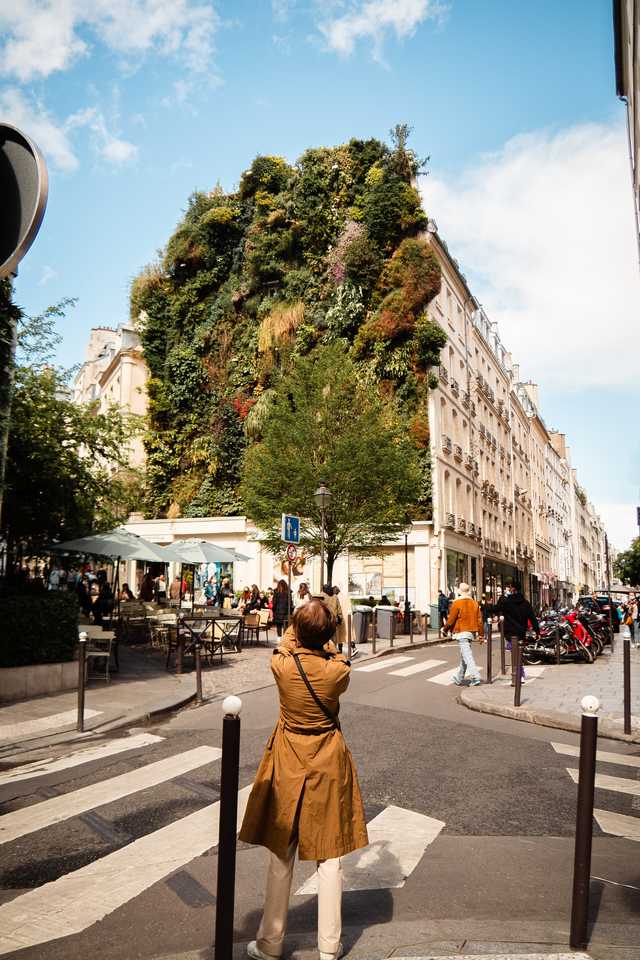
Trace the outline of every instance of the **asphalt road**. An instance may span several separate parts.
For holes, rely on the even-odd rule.
[[[343,898],[344,939],[353,957],[426,954],[426,949],[449,952],[513,948],[514,942],[550,951],[553,944],[566,944],[570,903],[576,787],[566,770],[578,761],[555,752],[550,741],[577,745],[574,735],[471,712],[456,703],[456,687],[435,680],[456,664],[456,650],[449,644],[412,652],[410,661],[384,657],[385,666],[371,672],[355,669],[341,709],[342,728],[357,765],[369,823],[392,805],[445,823],[399,888],[348,891]],[[92,955],[107,960],[143,960],[206,948],[212,940],[216,869],[215,836],[204,838],[203,853],[180,862],[165,876],[129,898],[122,892],[145,865],[134,860],[135,841],[175,824],[218,800],[220,765],[217,759],[172,777],[171,761],[201,746],[221,746],[221,706],[219,702],[183,712],[144,731],[162,738],[146,747],[0,787],[0,813],[25,812],[16,819],[23,836],[3,842],[0,899],[0,956],[3,950],[2,931],[16,914],[6,905],[25,906],[17,926],[35,943],[12,955],[31,960],[85,960]],[[593,956],[608,960],[640,960],[640,863],[638,842],[604,834],[594,823],[592,883]],[[239,843],[237,868],[236,937],[240,957],[244,943],[255,936],[263,896],[266,856],[262,849]],[[243,696],[240,787],[251,783],[265,743],[278,715],[274,686]],[[292,896],[287,949],[312,957],[316,919],[314,896]],[[73,812],[79,791],[99,783],[102,800],[85,811],[34,829],[35,806],[64,794]],[[113,799],[111,782],[164,759],[170,764],[166,778],[153,785]],[[39,932],[42,914],[65,913],[65,886],[72,872],[81,870],[66,935],[54,940]],[[640,818],[639,796],[597,789],[596,807]],[[133,858],[112,895],[113,878],[84,876],[91,867],[128,848]],[[640,784],[640,767],[606,762],[597,771]],[[92,900],[114,896],[124,900],[98,923],[89,923]],[[297,864],[294,891],[313,873],[313,864]],[[610,741],[600,747],[627,757],[640,752]],[[409,675],[393,674],[429,662],[441,661]],[[165,834],[158,834],[157,849],[164,850]]]

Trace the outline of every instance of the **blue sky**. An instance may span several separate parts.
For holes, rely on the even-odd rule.
[[[293,161],[307,146],[341,143],[353,136],[385,138],[395,122],[410,122],[417,153],[431,156],[430,175],[421,183],[426,204],[526,377],[539,381],[545,420],[568,433],[580,477],[610,526],[613,541],[623,547],[635,533],[634,504],[640,501],[640,455],[637,426],[637,368],[640,289],[624,133],[624,108],[615,98],[610,0],[516,3],[499,0],[272,0],[153,0],[25,0],[20,5],[0,0],[0,104],[3,116],[29,131],[47,156],[51,177],[49,206],[39,238],[20,268],[16,297],[32,313],[65,296],[78,297],[78,305],[65,321],[60,359],[68,365],[80,361],[91,325],[115,325],[127,316],[128,282],[167,240],[193,189],[232,188],[257,153],[278,153]]]

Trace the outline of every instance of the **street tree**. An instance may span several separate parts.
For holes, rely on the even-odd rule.
[[[336,558],[347,550],[373,554],[401,532],[420,493],[420,473],[416,449],[406,435],[403,421],[392,402],[381,398],[377,384],[362,380],[343,343],[339,342],[294,359],[289,369],[256,410],[249,424],[260,433],[259,441],[246,453],[241,491],[247,514],[265,534],[267,548],[281,555],[280,522],[282,512],[301,516],[301,545],[310,556],[320,554],[321,517],[313,495],[321,481],[325,483],[332,495],[326,514],[325,535],[327,578],[330,583]]]
[[[618,554],[613,564],[614,575],[618,577],[623,583],[632,586],[640,586],[640,537],[636,537],[632,542],[628,550]]]
[[[8,442],[5,495],[1,532],[7,544],[10,565],[24,556],[43,553],[50,542],[83,535],[93,530],[104,529],[124,519],[137,501],[139,480],[127,467],[127,442],[138,428],[137,418],[121,414],[115,407],[100,413],[96,404],[74,404],[70,384],[73,371],[56,367],[52,361],[59,338],[53,323],[74,302],[66,300],[35,318],[20,317],[14,391]]]

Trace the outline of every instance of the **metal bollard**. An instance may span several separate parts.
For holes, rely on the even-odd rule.
[[[413,611],[411,611],[409,618],[409,626],[410,644],[413,644],[414,640],[413,641],[414,628]]]
[[[237,696],[229,696],[223,702],[223,727],[221,773],[218,858],[216,900],[215,951],[216,960],[232,960],[234,919],[236,850],[238,786],[239,776],[240,714],[242,702]]]
[[[350,612],[347,616],[347,659],[351,661],[352,649],[352,615]]]
[[[428,634],[430,618],[429,614],[425,613],[423,620],[424,638],[425,642],[428,641]]]
[[[499,622],[500,640],[501,664],[501,675],[506,675],[506,650],[505,646],[504,625],[504,620],[501,618]]]
[[[557,624],[555,634],[555,643],[556,661],[556,665],[560,665],[561,661],[560,648],[560,626]]]
[[[86,669],[86,645],[88,638],[87,633],[83,631],[79,635],[78,662],[78,691],[77,714],[77,730],[84,733],[84,715],[85,693]]]
[[[194,653],[196,676],[196,702],[201,703],[203,699],[202,686],[201,655],[200,639],[195,641],[194,648]]]
[[[374,608],[372,620],[372,629],[373,633],[372,638],[372,653],[374,654],[376,653],[377,635],[377,612]]]
[[[514,690],[514,707],[520,707],[521,703],[522,667],[522,645],[519,637],[512,637],[512,670],[515,669]]]
[[[623,636],[623,701],[624,731],[625,735],[631,735],[631,696],[630,673],[630,636]]]
[[[576,825],[570,944],[573,949],[586,947],[588,938],[587,934],[593,822],[594,792],[597,739],[597,712],[601,706],[595,696],[586,696],[581,700],[582,711]]]
[[[492,625],[491,621],[488,621],[488,630],[486,634],[487,651],[486,670],[486,683],[491,685],[492,681]]]

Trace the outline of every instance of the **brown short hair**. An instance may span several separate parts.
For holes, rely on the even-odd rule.
[[[331,638],[335,634],[336,626],[336,618],[330,608],[322,601],[318,599],[313,599],[298,608],[293,615],[293,624],[297,640],[300,645],[312,649],[321,649]]]

